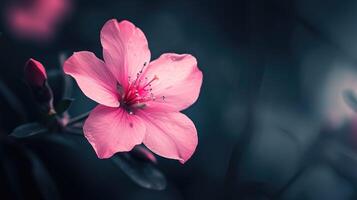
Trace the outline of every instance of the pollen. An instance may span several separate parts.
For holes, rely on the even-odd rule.
[[[121,107],[123,108],[131,115],[135,114],[136,111],[140,109],[144,109],[147,107],[147,103],[151,101],[156,101],[156,97],[153,92],[152,84],[159,80],[159,76],[155,75],[151,78],[145,76],[145,72],[147,64],[148,63],[144,63],[142,67],[136,74],[135,79],[128,75],[128,83],[125,89],[121,84],[117,83],[117,90],[121,98],[120,103]],[[166,97],[162,96],[163,97],[158,99],[164,101]]]

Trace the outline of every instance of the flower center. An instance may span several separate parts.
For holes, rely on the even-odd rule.
[[[131,80],[132,77],[128,77],[128,84],[127,88],[123,88],[123,87],[119,82],[117,85],[117,90],[121,96],[120,104],[120,108],[121,107],[126,110],[129,114],[135,114],[135,111],[139,109],[144,109],[146,106],[146,102],[151,101],[155,101],[156,99],[155,95],[152,93],[152,89],[151,84],[155,81],[159,79],[156,75],[151,79],[147,77],[143,77],[143,71],[146,66],[145,62],[142,68],[136,75],[135,79]],[[165,98],[164,96],[163,99]]]

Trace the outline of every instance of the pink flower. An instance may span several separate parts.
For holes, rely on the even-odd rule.
[[[91,113],[86,121],[83,129],[86,137],[96,152],[99,158],[108,158],[117,152],[126,152],[132,150],[134,146],[142,143],[153,152],[164,157],[178,160],[183,163],[187,161],[195,151],[198,141],[196,128],[191,120],[179,111],[184,110],[195,102],[198,98],[202,82],[202,72],[198,69],[196,59],[188,54],[181,54],[167,53],[162,55],[157,59],[150,62],[151,55],[146,38],[143,32],[129,21],[123,21],[119,23],[113,18],[105,24],[101,31],[101,39],[104,61],[97,58],[93,53],[85,51],[75,53],[64,63],[64,71],[75,78],[79,86],[85,95],[100,104]]]
[[[50,39],[54,36],[57,26],[62,20],[69,11],[71,6],[69,0],[19,0],[15,1],[8,6],[6,10],[6,17],[7,23],[11,31],[19,37],[27,39],[46,40]]]

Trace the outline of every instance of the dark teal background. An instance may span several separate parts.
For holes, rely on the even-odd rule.
[[[13,155],[16,151],[7,144],[5,136],[14,128],[22,123],[36,121],[38,117],[31,95],[23,79],[23,65],[31,57],[42,62],[48,70],[61,67],[58,58],[60,54],[70,55],[76,51],[89,50],[101,57],[99,32],[104,23],[111,18],[130,20],[146,34],[153,59],[166,52],[189,53],[195,56],[204,75],[200,98],[195,104],[184,112],[195,122],[199,136],[199,143],[196,153],[184,166],[174,160],[159,159],[159,167],[168,177],[168,188],[163,191],[151,191],[138,187],[110,162],[98,160],[88,142],[79,138],[70,138],[77,143],[74,147],[56,145],[47,140],[30,142],[30,147],[34,149],[48,167],[55,180],[63,199],[148,199],[193,200],[206,199],[319,199],[330,200],[355,199],[357,194],[357,156],[355,135],[357,130],[352,128],[356,117],[342,102],[343,89],[357,90],[356,62],[357,56],[357,2],[350,0],[343,1],[331,0],[283,0],[161,1],[76,0],[71,16],[60,27],[56,39],[49,43],[43,44],[19,39],[11,35],[3,22],[1,23],[0,52],[0,75],[1,85],[6,85],[20,101],[14,110],[5,100],[0,98],[0,131],[3,137],[0,143],[1,155]],[[96,104],[84,96],[76,85],[73,96],[75,100],[69,113],[74,116],[92,109]],[[11,200],[15,191],[11,190],[11,184],[2,170],[0,180],[4,192]],[[37,196],[32,182],[23,175],[23,187],[30,192],[25,195],[29,200]],[[310,148],[320,145],[315,139],[319,134],[334,135],[333,139],[317,139],[323,142],[323,147]],[[21,157],[14,156],[20,171],[25,170],[26,164],[21,163]],[[309,166],[301,172],[293,182],[289,182],[305,164]],[[332,124],[330,113],[336,114],[338,122]],[[60,90],[54,91],[58,97]],[[53,81],[52,86],[59,84]]]

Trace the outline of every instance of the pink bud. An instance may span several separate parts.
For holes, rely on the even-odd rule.
[[[55,112],[53,105],[53,93],[51,88],[47,82],[47,76],[46,71],[43,65],[39,62],[33,59],[30,59],[26,64],[24,69],[25,73],[25,78],[31,89],[35,99],[44,113],[46,113],[50,115],[54,114]]]
[[[46,71],[43,65],[39,62],[31,58],[31,59],[28,60],[25,66],[25,77],[27,82],[30,86],[41,87],[42,87],[47,79]]]

